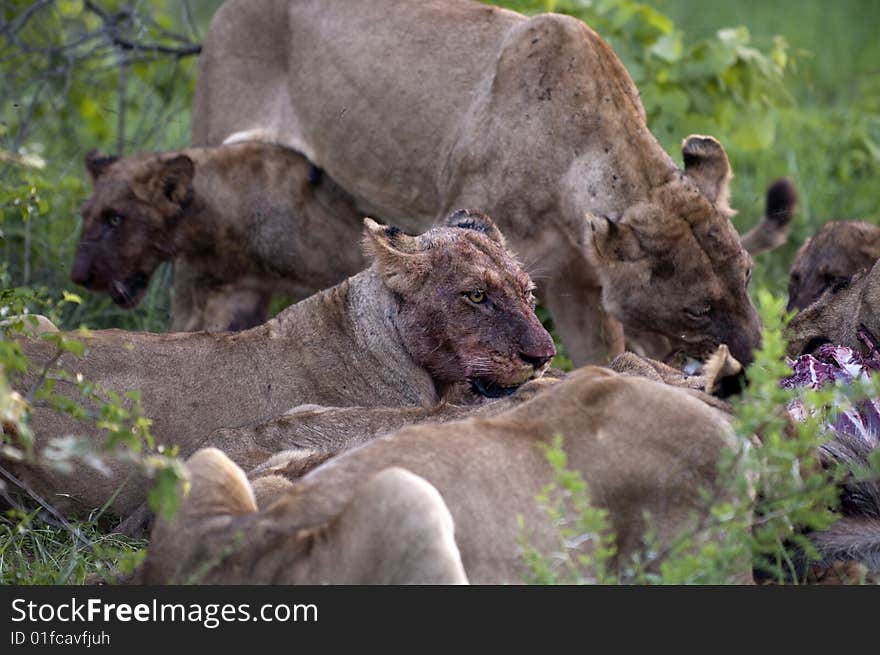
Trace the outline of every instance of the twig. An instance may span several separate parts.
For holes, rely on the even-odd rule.
[[[12,483],[23,490],[34,500],[53,516],[60,524],[63,527],[69,531],[74,538],[84,546],[91,547],[92,543],[83,536],[80,531],[73,526],[53,507],[41,497],[28,485],[17,478],[4,467],[0,464],[0,473]]]
[[[32,403],[34,395],[39,389],[45,381],[50,368],[62,357],[65,351],[62,348],[58,347],[54,355],[44,366],[39,376],[26,395],[25,399],[28,404]]]
[[[159,44],[147,44],[135,42],[121,36],[118,31],[117,26],[121,18],[130,18],[130,14],[112,16],[89,0],[84,0],[84,9],[98,16],[104,23],[110,41],[121,50],[153,53],[158,54],[173,55],[179,59],[187,56],[198,55],[201,51],[201,44],[194,43],[181,47],[176,47]],[[176,40],[180,40],[179,35],[171,35]]]

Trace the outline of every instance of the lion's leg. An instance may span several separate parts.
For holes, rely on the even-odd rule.
[[[172,314],[169,330],[173,332],[194,331],[202,329],[203,325],[203,315],[204,307],[200,306],[199,295],[197,291],[197,276],[195,270],[180,257],[174,261],[174,276],[172,302]]]
[[[624,338],[622,325],[603,310],[601,304],[601,289],[566,273],[554,276],[546,282],[541,294],[542,300],[552,314],[556,330],[568,354],[575,366],[591,364],[607,365],[613,358],[624,350]]]

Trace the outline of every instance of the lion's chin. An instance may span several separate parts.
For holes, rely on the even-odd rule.
[[[138,305],[145,293],[149,283],[149,276],[142,273],[136,273],[124,281],[114,280],[109,286],[109,292],[111,297],[115,304],[125,309],[130,309]]]
[[[476,393],[487,398],[499,398],[508,396],[514,393],[522,384],[518,384],[511,386],[503,386],[494,381],[487,378],[476,377],[470,379],[470,385],[472,390]]]

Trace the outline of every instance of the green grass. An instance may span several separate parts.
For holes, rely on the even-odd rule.
[[[38,509],[31,512],[10,510],[0,517],[0,584],[87,584],[110,583],[118,580],[120,576],[130,574],[145,554],[146,541],[129,538],[111,531],[97,519],[71,521],[68,526],[61,525],[54,520],[41,515]]]

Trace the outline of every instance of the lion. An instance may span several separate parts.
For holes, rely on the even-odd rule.
[[[363,219],[348,196],[327,176],[315,177],[314,167],[299,154],[281,146],[253,142],[212,148],[195,148],[159,153],[142,153],[119,159],[90,152],[84,161],[95,190],[82,207],[83,227],[71,274],[72,281],[94,291],[106,291],[118,306],[129,308],[139,304],[158,265],[177,257],[192,275],[190,292],[203,311],[192,313],[187,324],[175,326],[178,331],[237,331],[260,325],[268,318],[268,304],[273,295],[303,297],[338,283],[367,267],[358,245]]]
[[[797,314],[786,329],[787,353],[791,357],[812,353],[821,346],[828,343],[849,347],[866,355],[880,334],[880,267],[876,263],[866,272],[857,274],[840,284],[825,290],[818,299]]]
[[[705,507],[704,491],[713,489],[718,472],[717,460],[731,433],[727,415],[702,402],[694,393],[638,377],[620,375],[605,369],[585,366],[512,409],[495,416],[407,427],[329,460],[294,484],[275,474],[249,483],[243,472],[217,449],[201,450],[190,459],[192,487],[174,521],[157,520],[139,581],[152,585],[187,580],[198,570],[200,584],[232,584],[351,583],[376,581],[346,572],[393,566],[398,552],[450,552],[438,546],[439,537],[414,542],[409,535],[432,531],[433,521],[411,512],[404,527],[396,510],[385,507],[401,501],[397,494],[375,499],[365,545],[358,532],[347,532],[341,525],[356,503],[363,508],[361,485],[390,468],[403,469],[426,481],[439,492],[454,522],[454,537],[467,579],[473,583],[519,583],[528,571],[519,546],[524,536],[543,553],[555,548],[553,518],[536,502],[536,497],[555,476],[542,448],[561,434],[569,468],[580,473],[589,485],[592,504],[607,509],[617,548],[612,570],[646,548],[643,539],[649,513],[659,549],[690,527]],[[394,578],[397,583],[423,582],[426,576],[407,568],[407,576]],[[394,550],[376,561],[375,534]],[[751,562],[742,562],[741,580],[750,580]],[[650,571],[660,563],[643,559]]]
[[[178,446],[183,457],[191,454],[205,435],[219,428],[259,423],[302,404],[373,407],[413,406],[430,408],[448,396],[473,402],[509,395],[530,379],[541,376],[555,353],[554,341],[535,315],[531,280],[505,247],[503,237],[489,217],[463,209],[452,214],[446,224],[414,238],[365,218],[364,240],[371,267],[339,284],[290,307],[264,325],[234,334],[189,333],[155,334],[110,330],[96,331],[83,338],[88,353],[80,360],[67,353],[53,365],[54,349],[47,341],[30,339],[21,342],[35,372],[49,364],[53,376],[57,367],[119,393],[138,390],[158,444]],[[123,516],[143,500],[141,484],[123,485],[129,470],[120,464],[109,477],[31,469],[26,475],[35,489],[58,500],[59,508],[98,507],[120,486],[124,486],[110,507]],[[96,443],[101,441],[100,431],[45,408],[35,407],[31,424],[39,448],[55,436],[86,433]],[[55,390],[78,397],[76,384],[56,381]],[[18,381],[20,390],[32,381]]]
[[[792,181],[785,176],[774,181],[768,186],[765,197],[765,215],[747,232],[741,238],[742,244],[750,255],[757,255],[777,249],[788,242],[798,201],[797,190]],[[626,350],[654,359],[669,360],[677,354],[669,339],[654,331],[637,330],[629,326],[627,330]]]
[[[330,190],[315,189],[326,177],[293,151],[284,158],[276,146],[263,153],[263,158],[274,156],[299,164],[289,173],[301,183],[293,187],[289,214],[310,216],[318,214],[321,220],[303,220],[298,223],[285,214],[285,228],[325,231],[342,248],[350,248],[350,253],[335,254],[341,249],[334,247],[334,256],[316,261],[315,253],[323,252],[321,248],[309,249],[304,255],[290,256],[295,248],[269,253],[258,246],[264,242],[263,232],[279,229],[271,222],[261,224],[261,230],[236,230],[236,241],[220,240],[209,249],[216,254],[203,263],[203,271],[187,252],[186,241],[179,248],[175,290],[189,293],[184,297],[175,296],[172,329],[183,331],[202,329],[217,331],[245,329],[266,321],[272,294],[282,292],[294,295],[321,290],[329,278],[336,282],[354,273],[361,253],[340,233],[352,229],[354,208],[343,200],[343,192],[330,180]],[[741,238],[743,245],[752,256],[775,249],[787,243],[797,202],[797,192],[789,178],[780,178],[768,187],[765,216]],[[673,354],[669,340],[656,333],[641,333],[630,327],[627,331],[627,349],[656,358],[667,359]],[[251,268],[260,271],[270,271],[270,275],[247,279],[248,287],[239,271],[221,266],[224,259],[237,259],[243,250],[249,253]],[[101,215],[100,189],[107,189],[106,185],[97,185],[91,203],[96,204],[91,213]],[[207,153],[236,152],[235,146],[201,149]],[[203,245],[208,245],[216,231],[203,231]],[[212,215],[203,210],[198,213],[204,223],[212,223]],[[211,209],[222,216],[226,205]],[[247,142],[259,153],[260,142]],[[242,248],[242,244],[249,245],[253,238],[257,247]],[[285,278],[278,279],[278,269],[284,270]],[[309,204],[318,201],[317,213]],[[208,268],[214,269],[211,275],[204,274]],[[342,221],[342,228],[334,221]]]
[[[823,225],[814,236],[806,240],[797,253],[790,272],[788,310],[803,310],[821,296],[826,289],[843,286],[855,273],[871,267],[880,257],[880,226],[861,221],[831,221]]]
[[[330,458],[406,426],[424,423],[444,423],[470,417],[492,417],[507,411],[545,391],[565,376],[553,377],[546,374],[541,378],[528,382],[510,396],[493,402],[476,405],[441,404],[433,408],[338,408],[303,406],[260,425],[218,430],[203,441],[203,446],[221,445],[224,452],[233,462],[247,471],[247,477],[252,480],[272,476],[282,476],[285,480],[295,481]],[[690,390],[704,402],[726,413],[732,412],[731,406],[723,399],[739,391],[738,379],[742,371],[741,364],[731,357],[726,346],[722,345],[703,365],[700,373],[688,375],[663,363],[626,352],[615,358],[608,367],[612,371],[625,375],[642,377],[671,386]]]
[[[192,124],[193,145],[204,146],[247,140],[274,141],[299,151],[349,193],[360,210],[411,231],[423,230],[457,207],[475,207],[497,218],[514,251],[539,272],[538,291],[574,364],[605,363],[624,350],[623,327],[660,333],[699,359],[725,342],[736,359],[746,365],[760,340],[760,320],[747,292],[752,262],[730,220],[728,158],[720,142],[709,136],[693,135],[683,140],[684,171],[677,166],[647,128],[638,90],[611,48],[581,20],[553,13],[531,17],[469,0],[428,1],[376,0],[368,12],[354,12],[344,0],[228,0],[214,15],[200,55]]]

